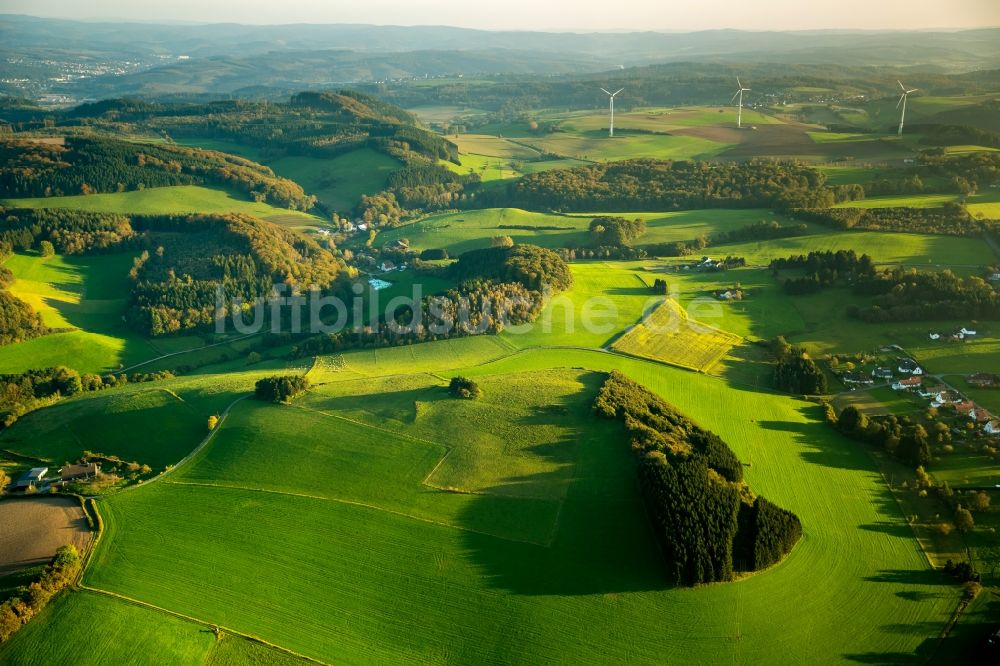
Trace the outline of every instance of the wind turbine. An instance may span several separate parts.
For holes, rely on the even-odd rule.
[[[609,95],[610,105],[610,114],[609,137],[614,137],[614,99],[616,95],[622,92],[625,88],[622,88],[613,93],[612,93],[605,89],[601,88],[601,89],[605,94]]]
[[[901,115],[897,135],[901,136],[903,132],[907,98],[909,94],[915,92],[920,89],[908,89],[899,81],[897,81],[902,91],[901,97],[897,103],[897,109],[902,105]]]
[[[739,78],[737,76],[738,89],[731,100],[731,103],[737,99],[737,96],[739,100],[738,105],[739,106],[738,113],[738,120],[737,124],[738,128],[742,127],[741,121],[742,113],[742,102],[743,92],[752,90],[749,88],[744,88],[740,82]]]

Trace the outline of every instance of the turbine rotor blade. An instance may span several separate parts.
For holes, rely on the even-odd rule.
[[[906,90],[905,86],[900,82],[902,81],[897,80],[897,82],[902,90]]]
[[[737,96],[739,96],[742,91],[740,90],[739,89],[733,96],[731,100],[731,104],[736,100]]]
[[[906,94],[909,94],[917,91],[920,89],[912,89],[906,91]]]
[[[738,76],[736,77],[737,79],[738,87],[742,88],[742,83],[741,85],[740,80]]]
[[[897,103],[896,108],[898,109],[903,102],[903,101],[906,97],[906,93],[904,93],[899,99]]]
[[[613,95],[617,95],[618,94],[624,90],[624,88],[620,88],[620,89],[616,91]]]
[[[613,95],[609,91],[603,88],[600,88],[602,91],[603,92],[609,95]]]

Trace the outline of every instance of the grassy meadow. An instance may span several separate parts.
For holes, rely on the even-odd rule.
[[[266,203],[260,203],[244,199],[239,195],[218,189],[192,185],[182,185],[116,193],[50,197],[7,199],[0,201],[0,205],[9,207],[69,209],[126,214],[178,214],[201,213],[206,214],[241,213],[251,215],[283,226],[298,227],[316,226],[320,221],[315,215],[276,207]]]
[[[186,612],[324,660],[461,661],[486,654],[500,663],[536,660],[759,661],[773,650],[773,626],[783,626],[783,649],[790,658],[828,661],[868,659],[931,649],[933,629],[945,621],[958,597],[956,589],[936,583],[864,449],[839,437],[816,420],[816,406],[730,387],[725,381],[594,351],[528,351],[460,370],[482,382],[485,404],[440,398],[453,413],[430,417],[418,394],[427,380],[394,374],[406,364],[380,368],[382,380],[342,377],[342,370],[317,370],[311,376],[325,383],[292,406],[247,406],[249,419],[257,409],[274,414],[247,423],[231,416],[202,456],[163,481],[100,502],[109,529],[85,577],[87,584]],[[559,445],[539,443],[516,428],[561,419],[589,432],[618,427],[588,415],[597,377],[582,369],[605,371],[619,367],[725,437],[740,457],[754,462],[746,472],[752,488],[800,514],[807,534],[787,560],[773,569],[734,584],[675,590],[665,585],[636,491],[630,455],[621,435],[573,439],[571,456],[559,459]],[[511,422],[509,437],[490,456],[491,468],[477,468],[478,457],[457,458],[446,472],[451,492],[423,483],[428,507],[459,494],[469,503],[451,523],[409,515],[387,505],[398,482],[418,486],[425,454],[479,434],[477,411],[495,403]],[[546,545],[481,531],[478,526],[496,519],[488,506],[507,492],[532,487],[563,497],[553,541]],[[337,419],[372,431],[371,437],[344,437],[339,427],[306,426],[315,435],[290,449],[283,413],[296,416],[325,402]],[[334,461],[345,446],[370,467],[371,489],[365,489]],[[552,516],[534,511],[517,522],[519,530],[539,530]],[[344,354],[335,367],[367,368],[369,352]],[[226,553],[226,575],[212,574],[209,553]],[[240,485],[214,482],[236,474]],[[349,493],[374,494],[376,503]],[[547,394],[546,383],[565,387]],[[199,581],[215,580],[209,591]]]

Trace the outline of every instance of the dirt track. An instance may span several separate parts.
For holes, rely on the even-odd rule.
[[[28,499],[8,499],[0,502],[0,577],[28,566],[46,562],[51,559],[59,547],[71,543],[82,552],[89,544],[92,537],[84,512],[75,499],[63,497],[37,497]]]

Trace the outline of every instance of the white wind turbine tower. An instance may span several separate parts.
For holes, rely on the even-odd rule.
[[[740,82],[739,78],[737,76],[738,89],[731,100],[731,103],[738,99],[738,119],[737,124],[738,128],[742,127],[741,121],[742,117],[742,99],[744,91],[750,91],[750,88],[744,88]]]
[[[909,94],[915,92],[920,89],[908,89],[899,81],[897,81],[902,91],[901,97],[897,103],[897,109],[902,105],[901,115],[897,135],[901,136],[903,131],[906,107],[906,102]]]
[[[609,137],[614,137],[614,100],[616,95],[622,92],[625,88],[622,88],[612,93],[602,88],[600,89],[609,96],[610,104],[610,114]]]

